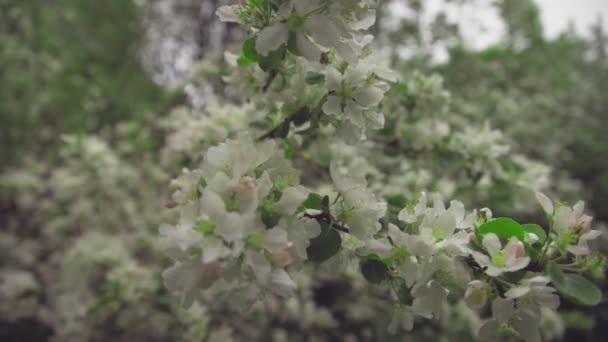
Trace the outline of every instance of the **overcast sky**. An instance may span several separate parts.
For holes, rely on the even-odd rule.
[[[569,22],[573,22],[578,32],[587,34],[589,26],[597,21],[598,17],[603,17],[608,28],[608,0],[535,0],[540,7],[542,20],[545,28],[545,34],[549,37],[553,37],[566,29]],[[463,7],[451,6],[443,0],[426,0],[429,17],[440,9],[448,8],[449,16],[461,23],[461,28],[468,42],[474,47],[483,47],[499,38],[504,28],[497,19],[498,13],[492,5],[492,1],[478,1],[476,5]]]

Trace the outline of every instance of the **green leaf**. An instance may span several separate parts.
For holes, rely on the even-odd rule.
[[[489,233],[493,233],[500,237],[508,239],[512,237],[517,237],[521,242],[525,241],[525,232],[521,225],[515,221],[509,218],[497,218],[497,219],[487,222],[481,225],[477,230],[478,238],[482,241],[484,235]]]
[[[321,210],[322,206],[322,196],[316,193],[310,193],[307,198],[303,203],[303,206],[308,209],[310,209]]]
[[[251,64],[255,62],[255,61],[248,59],[246,56],[242,55],[238,57],[237,61],[237,65],[241,66]]]
[[[322,198],[321,209],[326,212],[329,212],[329,195],[328,197],[327,195]]]
[[[536,224],[525,224],[521,226],[523,228],[525,232],[532,233],[539,237],[539,241],[538,241],[542,246],[546,240],[547,237],[545,232],[542,227]]]
[[[257,37],[254,36],[244,41],[243,45],[242,46],[242,56],[253,62],[255,62],[259,60],[260,56],[255,49],[255,45]]]
[[[378,254],[372,253],[365,247],[360,247],[355,250],[355,253],[358,257],[370,260],[373,260],[381,262],[386,265],[390,267],[393,265],[393,259],[389,257],[389,258],[382,259]]]
[[[297,36],[295,32],[289,32],[289,36],[287,44],[287,47],[288,51],[297,56],[301,56],[301,54],[298,48],[297,43]]]
[[[365,259],[360,261],[359,265],[362,273],[365,279],[369,282],[373,284],[377,284],[389,279],[391,278],[390,270],[383,262],[375,260]]]
[[[293,158],[294,150],[294,144],[292,140],[290,139],[285,139],[286,146],[285,153],[285,158],[290,160]]]
[[[307,250],[308,259],[313,262],[321,263],[333,257],[340,249],[342,240],[340,234],[335,230],[329,227],[326,223],[321,223],[321,233],[315,238],[310,240],[310,244]]]
[[[308,72],[306,78],[305,77],[305,82],[310,85],[312,85],[320,83],[324,81],[325,77],[323,74],[314,72]]]
[[[583,277],[577,274],[572,274],[564,273],[555,262],[551,261],[547,267],[547,271],[551,279],[553,284],[559,293],[573,302],[581,305],[594,306],[600,303],[602,299],[602,294],[599,288],[595,284]]]
[[[275,69],[282,61],[285,55],[286,49],[285,44],[276,50],[269,52],[267,56],[263,56],[259,55],[258,62],[259,67],[264,71],[269,71]]]
[[[394,195],[389,195],[385,196],[385,198],[388,204],[394,207],[398,208],[402,208],[406,207],[407,203],[407,201],[406,197],[400,194],[396,194]]]

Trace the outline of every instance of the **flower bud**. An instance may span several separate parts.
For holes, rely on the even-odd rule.
[[[489,289],[490,289],[489,285],[485,282],[477,280],[472,280],[468,285],[467,289],[465,293],[464,301],[469,307],[476,310],[482,308],[487,302]]]
[[[272,253],[270,258],[272,263],[276,266],[279,267],[283,267],[287,266],[293,262],[293,259],[291,255],[288,250],[283,250],[278,252]]]
[[[203,264],[204,270],[201,279],[201,287],[205,289],[210,287],[220,276],[222,270],[222,266],[219,261],[214,261],[214,262]]]
[[[515,254],[517,258],[519,258],[525,256],[525,249],[524,244],[520,241],[518,241],[517,244],[517,246]]]
[[[253,177],[249,176],[243,176],[238,182],[237,184],[233,186],[233,191],[237,193],[246,193],[251,191],[254,187],[254,183],[255,179]]]

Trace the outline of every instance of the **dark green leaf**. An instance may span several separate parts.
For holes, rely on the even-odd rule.
[[[543,244],[546,240],[546,234],[542,227],[536,224],[526,224],[522,225],[522,227],[526,232],[535,234],[539,239],[538,243]]]
[[[333,257],[340,249],[342,240],[340,234],[336,230],[332,229],[326,224],[322,222],[320,235],[309,241],[311,242],[307,250],[308,259],[313,262],[321,263]]]
[[[310,209],[321,210],[322,206],[322,196],[318,194],[314,193],[310,193],[307,198],[303,203],[303,206],[308,209]]]
[[[359,265],[362,273],[366,280],[371,283],[376,284],[380,283],[386,280],[390,279],[390,270],[383,262],[375,260],[365,259],[360,261]]]
[[[260,55],[258,59],[258,64],[263,71],[269,71],[276,68],[282,61],[285,55],[286,49],[285,44],[276,50],[272,51],[266,56]]]
[[[559,265],[552,261],[547,265],[547,271],[555,288],[565,297],[577,304],[590,306],[594,306],[600,303],[602,299],[602,294],[599,288],[595,284],[583,277],[577,274],[572,274],[564,273],[559,267]]]
[[[321,207],[323,211],[328,212],[329,212],[329,195],[328,197],[327,195],[323,197],[322,202],[322,203]]]
[[[292,121],[296,126],[300,126],[307,122],[311,117],[312,115],[312,111],[307,107],[302,107],[294,113],[293,113],[291,117]]]
[[[497,218],[497,219],[487,222],[483,224],[478,228],[477,232],[479,237],[482,241],[484,235],[490,233],[494,233],[499,237],[508,239],[512,237],[517,237],[520,241],[524,241],[525,237],[525,232],[521,225],[515,221],[509,218]]]
[[[288,51],[295,55],[300,56],[301,54],[297,46],[297,36],[295,32],[290,32],[287,44],[287,47]]]
[[[319,73],[312,72],[308,72],[305,81],[307,84],[312,85],[317,84],[324,81],[325,77],[323,74]]]

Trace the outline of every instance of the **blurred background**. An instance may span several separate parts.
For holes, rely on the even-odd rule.
[[[222,339],[230,329],[242,338],[249,327],[237,319],[231,328],[222,324],[233,314],[201,307],[187,311],[178,307],[164,289],[159,273],[168,265],[156,242],[158,226],[176,214],[164,209],[168,181],[195,160],[182,140],[184,129],[214,109],[224,92],[221,80],[228,72],[222,56],[224,50],[239,51],[241,39],[240,28],[218,22],[214,11],[231,0],[47,0],[1,0],[0,5],[0,341],[197,341],[212,337]],[[608,118],[608,2],[601,0],[485,0],[381,1],[374,31],[381,46],[388,49],[394,68],[405,77],[419,74],[441,76],[443,89],[449,93],[449,113],[472,122],[490,122],[513,152],[524,156],[548,179],[537,187],[569,204],[583,198],[599,227],[608,221],[608,141],[606,133]],[[298,330],[304,337],[309,329],[338,340],[337,330],[359,336],[356,317],[341,316],[337,303],[328,308],[328,296],[344,291],[339,283],[329,282],[313,288],[308,311],[294,316],[298,323],[270,320],[265,322],[269,335],[275,326]],[[450,191],[468,207],[492,207],[497,214],[542,223],[541,209],[509,184],[496,181],[483,185],[483,197],[476,185]],[[602,340],[608,335],[608,301],[591,311],[563,302],[563,331],[555,339]],[[331,327],[313,322],[323,306],[339,319]],[[434,326],[423,327],[419,340],[434,340]],[[608,249],[606,235],[597,247]],[[465,334],[450,336],[464,341],[471,338]],[[598,280],[607,295],[606,281]]]

